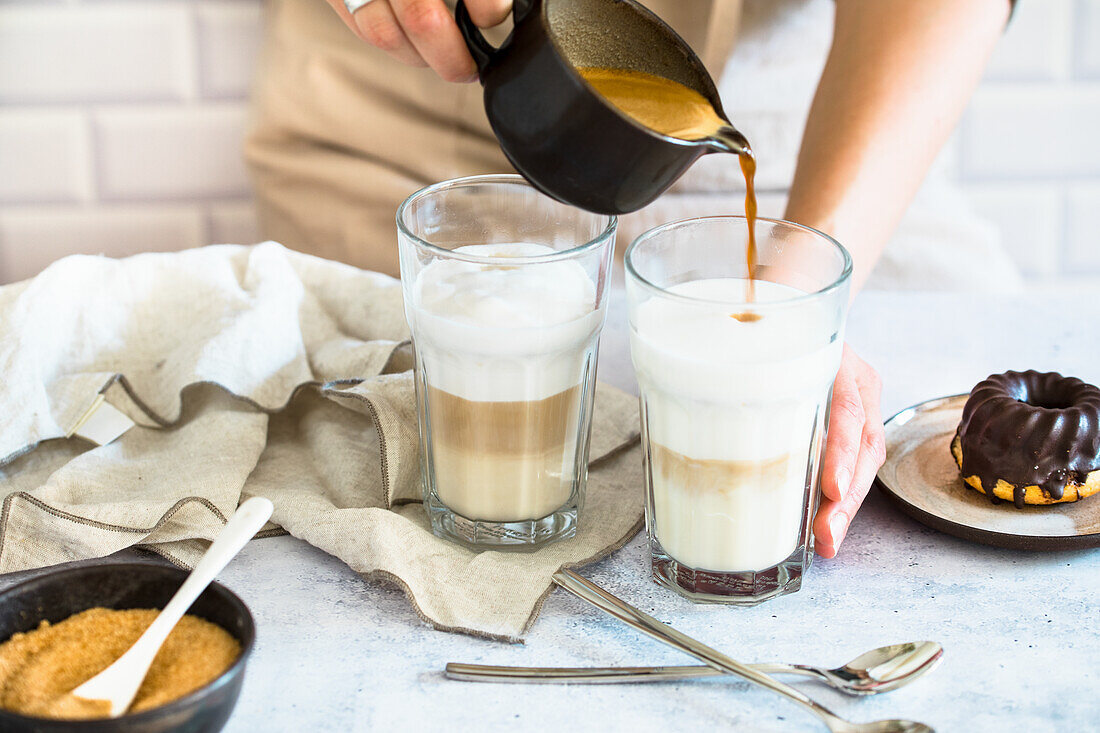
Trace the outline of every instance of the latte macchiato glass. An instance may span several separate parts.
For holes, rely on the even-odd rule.
[[[729,216],[686,220],[659,227],[640,236],[626,252],[626,280],[632,356],[641,398],[647,499],[646,516],[654,579],[694,601],[751,604],[798,590],[813,556],[812,519],[816,505],[831,388],[841,359],[851,268],[851,258],[837,242],[817,231],[789,222],[759,219],[755,295],[750,295],[744,254],[748,232],[745,218]]]
[[[599,336],[604,323],[616,225],[616,218],[577,210],[543,195],[518,176],[476,176],[435,184],[412,195],[398,208],[397,221],[405,310],[414,345],[424,501],[435,534],[474,546],[523,549],[575,535],[585,490]]]

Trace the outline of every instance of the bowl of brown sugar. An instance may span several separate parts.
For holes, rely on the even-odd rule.
[[[145,563],[86,565],[42,575],[0,592],[0,731],[55,733],[89,733],[99,731],[125,733],[218,732],[230,716],[240,692],[246,664],[256,634],[250,611],[236,595],[216,582],[209,586],[176,626],[160,650],[130,709],[119,718],[107,719],[103,710],[75,704],[69,692],[119,658],[140,636],[188,576],[179,568]]]

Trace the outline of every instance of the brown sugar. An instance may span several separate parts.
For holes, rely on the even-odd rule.
[[[52,625],[44,620],[36,630],[16,634],[0,646],[0,708],[27,715],[49,718],[84,718],[107,717],[108,707],[88,704],[67,694],[107,667],[131,647],[160,611],[151,609],[115,610],[92,608]],[[158,653],[128,712],[139,712],[171,702],[215,679],[230,667],[241,654],[240,643],[217,624],[186,614],[172,631]]]

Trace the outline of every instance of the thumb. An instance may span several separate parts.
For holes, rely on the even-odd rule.
[[[502,23],[508,16],[512,8],[512,0],[465,0],[466,6],[475,25],[481,28],[490,28]]]

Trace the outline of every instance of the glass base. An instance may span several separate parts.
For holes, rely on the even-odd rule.
[[[572,538],[576,535],[577,527],[578,507],[571,503],[540,519],[500,522],[468,519],[443,505],[434,492],[429,492],[428,499],[425,503],[433,533],[437,536],[463,544],[475,549],[530,551],[549,543]]]
[[[812,546],[798,548],[779,564],[759,571],[737,571],[725,572],[694,569],[678,562],[665,552],[656,538],[650,536],[652,578],[660,585],[664,586],[697,603],[716,603],[732,605],[752,606],[773,598],[796,592],[800,589],[803,576],[812,563]]]

